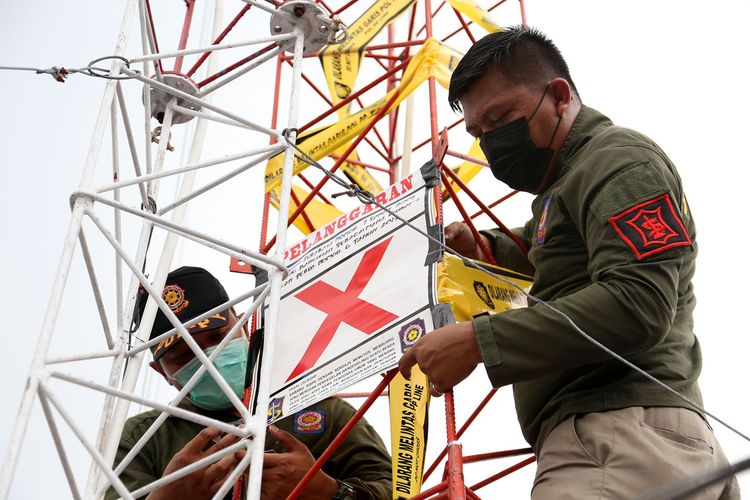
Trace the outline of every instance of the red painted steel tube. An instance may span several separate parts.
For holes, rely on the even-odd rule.
[[[455,151],[449,149],[446,153],[447,155],[455,157],[484,167],[488,167],[488,163],[486,161]]]
[[[453,8],[452,9],[457,17],[463,29],[466,33],[472,44],[476,43],[476,40],[469,28],[468,25],[461,14],[457,9]]]
[[[516,449],[494,452],[465,456],[463,458],[465,464],[497,459],[533,453],[532,448],[522,448],[520,449]]]
[[[393,61],[400,61],[403,59],[399,56],[391,55],[379,54],[371,53],[367,53],[363,56],[366,57],[386,60]],[[390,69],[391,68],[386,68],[386,70]]]
[[[322,91],[303,73],[301,73],[301,76],[310,87],[330,106],[333,106],[333,102]],[[382,151],[376,146],[372,142],[369,138],[365,138],[365,141],[382,157],[387,161],[389,161],[388,155]],[[289,59],[285,58],[283,60],[293,67],[293,63]],[[350,163],[354,163],[351,160]]]
[[[297,174],[298,179],[299,177],[310,189],[314,188],[314,186],[311,181],[310,181],[301,173]],[[318,197],[325,203],[329,205],[333,206],[333,203],[325,197],[322,193],[318,193]]]
[[[412,151],[415,151],[420,148],[431,142],[431,138],[428,138],[413,148],[412,147]],[[455,122],[447,127],[446,126],[447,130],[450,130],[456,126],[464,121],[464,120],[465,119],[461,118]],[[394,159],[394,161],[398,161],[402,159],[402,155],[400,155]]]
[[[324,0],[316,0],[316,3],[318,3],[324,7],[329,13],[334,11],[324,2]]]
[[[446,480],[428,489],[423,491],[416,495],[412,496],[409,500],[422,500],[427,498],[434,494],[438,493],[445,490],[448,485],[448,481]]]
[[[388,386],[388,384],[398,372],[396,368],[387,373],[369,397],[364,402],[316,461],[314,465],[310,468],[287,498],[288,500],[297,498],[314,476],[347,436],[384,389]]]
[[[452,390],[445,393],[446,429],[447,429],[448,451],[447,475],[448,485],[447,491],[448,497],[452,500],[463,500],[465,497],[465,488],[463,472],[463,461],[461,445],[456,442],[455,412],[453,392]]]
[[[154,50],[157,54],[160,52],[152,13],[150,4],[150,0],[145,1],[149,24],[153,38],[154,44]],[[158,65],[158,68],[160,72],[164,71],[161,59],[159,59],[154,61],[154,66]]]
[[[424,44],[425,39],[420,39],[418,40],[411,40],[403,42],[398,42],[375,45],[370,46],[365,49],[367,51],[372,51],[384,49],[395,48],[401,48],[415,46]]]
[[[446,37],[440,40],[444,42],[451,38],[463,30],[460,28],[450,34]],[[490,12],[505,2],[507,0],[501,0],[501,1],[494,5],[488,9],[487,8],[488,12]],[[467,26],[473,24],[473,21],[470,20],[467,24]]]
[[[309,217],[306,212],[306,211],[303,210],[301,214],[302,217],[305,223],[308,227],[310,229],[310,233],[316,229],[309,218]],[[293,201],[298,205],[300,204],[299,197],[294,193],[293,189],[290,193],[290,195]]]
[[[446,3],[445,0],[443,0],[441,3],[433,13],[429,16],[428,17],[430,20],[436,16]],[[417,33],[416,37],[417,36],[418,36],[423,32],[425,31],[427,27],[427,23],[425,23],[420,29]],[[430,35],[426,35],[426,39],[432,36],[431,33]]]
[[[479,414],[489,402],[499,389],[493,388],[487,394],[467,420],[457,432],[457,438],[460,439],[464,433],[473,422]],[[423,482],[427,480],[427,479],[437,467],[447,452],[447,445],[441,452],[428,469],[423,476]]]
[[[414,31],[417,9],[417,3],[415,2],[412,7],[412,9],[410,17],[410,21],[408,31],[408,39],[411,43],[414,37]],[[406,46],[405,50],[408,56],[409,49],[407,48],[410,46]]]
[[[527,23],[525,11],[525,7],[524,0],[519,0],[520,8],[521,12],[522,24],[525,28],[527,25]]]
[[[487,208],[491,209],[504,201],[517,194],[519,191],[512,191],[495,201],[488,205],[487,204]],[[473,219],[486,212],[480,209],[479,211],[472,215],[471,218]]]
[[[342,107],[347,105],[363,94],[388,78],[390,74],[406,67],[410,59],[408,59],[395,67],[392,71],[380,76],[369,84],[341,101],[325,112],[299,128],[300,133],[306,130]]]
[[[492,213],[492,211],[487,207],[481,201],[468,187],[460,178],[460,177],[451,170],[447,168],[443,169],[461,189],[484,211],[503,233],[513,240],[522,251],[527,254],[529,250],[528,246],[523,242]],[[471,220],[469,216],[464,216],[465,219]],[[467,221],[467,224],[472,224]]]
[[[190,30],[191,22],[195,6],[195,0],[186,0],[187,7],[185,15],[181,34],[178,46],[178,50],[182,50],[186,48]],[[175,58],[174,72],[181,73],[184,56],[180,55]]]
[[[281,80],[282,72],[282,61],[281,57],[277,57],[276,71],[274,89],[274,96],[273,101],[271,123],[270,125],[272,129],[276,129],[278,118]],[[270,193],[266,193],[264,197],[260,239],[259,246],[261,253],[267,253],[266,244],[268,229],[268,220],[270,208]],[[272,136],[270,139],[270,144],[275,144],[276,138]]]
[[[333,397],[343,398],[364,398],[369,397],[371,393],[367,392],[352,392],[348,393],[338,393]],[[385,397],[389,395],[388,390],[384,390],[378,397]]]
[[[238,61],[210,76],[196,84],[200,88],[227,74],[245,64],[264,54],[277,47],[277,43],[271,43],[252,54]]]
[[[475,491],[501,478],[506,476],[515,471],[520,469],[536,461],[536,456],[532,456],[494,475],[489,477],[482,481],[470,487],[471,489]]]
[[[334,173],[362,140],[365,136],[386,113],[390,107],[399,95],[396,91],[388,100],[383,107],[368,124],[365,128],[350,145],[342,156],[334,165],[331,169],[331,172]],[[328,181],[330,177],[325,177],[313,190],[308,196],[289,218],[287,225],[292,224],[310,201]],[[275,235],[264,248],[264,253],[273,246],[276,240]]]
[[[496,262],[492,253],[479,233],[460,200],[457,196],[455,191],[445,175],[446,170],[452,173],[449,168],[443,167],[441,170],[441,175],[445,189],[447,190],[451,198],[458,209],[464,221],[468,226],[477,244],[480,248],[485,257],[487,262],[496,266]]]
[[[474,493],[469,487],[465,487],[467,488],[465,489],[467,497],[471,498],[473,500],[481,500],[479,496]]]
[[[227,26],[217,38],[213,41],[212,45],[220,43],[236,25],[239,21],[250,8],[251,4],[246,4]],[[208,51],[203,53],[197,61],[185,75],[189,77],[193,75],[213,51]]]
[[[388,168],[377,166],[373,164],[351,159],[344,160],[348,163],[350,163],[374,170],[387,173],[391,171]],[[335,160],[338,160],[344,157],[340,155],[332,154],[328,155]]]
[[[335,11],[332,12],[332,15],[336,15],[339,14],[351,6],[355,4],[358,0],[351,0]]]

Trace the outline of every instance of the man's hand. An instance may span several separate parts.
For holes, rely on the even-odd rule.
[[[460,254],[471,259],[485,261],[486,257],[482,251],[480,245],[476,242],[472,233],[467,224],[463,222],[454,222],[445,227],[444,233],[446,245]],[[490,242],[488,238],[480,234],[480,236],[489,249],[491,247]]]
[[[225,479],[238,464],[245,454],[245,448],[225,456],[219,460],[155,490],[147,496],[147,500],[175,499],[186,500],[201,500],[210,499],[221,487]],[[174,472],[232,444],[238,441],[239,437],[232,434],[228,434],[206,449],[211,442],[221,435],[221,431],[214,428],[205,428],[183,447],[171,460],[165,469],[163,476]]]
[[[285,499],[304,475],[314,464],[315,460],[307,447],[288,433],[280,430],[274,426],[268,426],[268,433],[286,449],[287,453],[268,453],[264,455],[262,484],[261,485],[261,499],[266,500]],[[330,500],[339,487],[337,481],[326,474],[321,470],[316,473],[299,498],[307,500],[320,499]]]
[[[452,388],[471,374],[475,368],[482,360],[471,322],[462,322],[435,330],[418,340],[402,357],[399,362],[399,370],[406,379],[410,379],[412,367],[417,364],[428,377],[430,381],[431,394],[438,396]]]

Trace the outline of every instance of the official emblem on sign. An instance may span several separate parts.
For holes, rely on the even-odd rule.
[[[473,284],[474,289],[478,297],[491,309],[495,310],[495,305],[493,301],[485,284],[479,281],[474,281]]]
[[[186,300],[184,290],[178,285],[173,284],[165,287],[163,291],[162,297],[165,302],[174,313],[178,314],[182,311],[189,305],[189,301]]]
[[[269,422],[277,420],[283,416],[283,402],[284,396],[271,400],[269,404],[267,417]]]
[[[425,326],[423,319],[415,319],[400,328],[399,335],[401,346],[401,351],[403,352],[414,345],[419,338],[424,334]]]
[[[620,237],[632,250],[639,260],[675,247],[691,246],[692,241],[668,194],[664,194],[656,198],[636,205],[609,219],[610,223]]]
[[[325,430],[325,410],[321,409],[316,410],[310,410],[299,412],[295,415],[294,420],[293,431],[296,433],[311,434],[322,434]]]
[[[550,196],[545,199],[543,203],[543,209],[540,218],[537,230],[537,245],[543,245],[546,235],[548,219],[548,211],[549,207],[552,197]]]

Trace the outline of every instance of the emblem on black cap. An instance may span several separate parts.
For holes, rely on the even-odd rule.
[[[178,314],[189,306],[189,300],[186,299],[184,291],[181,287],[175,284],[165,286],[162,297],[165,302],[174,313]]]

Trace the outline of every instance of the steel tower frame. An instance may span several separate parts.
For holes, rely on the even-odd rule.
[[[266,318],[265,356],[272,354],[280,287],[286,271],[282,258],[289,228],[299,216],[312,225],[304,208],[316,198],[330,205],[332,199],[323,193],[328,176],[315,183],[305,174],[294,176],[313,191],[303,200],[292,193],[293,144],[297,135],[322,122],[342,107],[357,104],[364,108],[361,96],[385,85],[386,90],[395,89],[416,48],[435,35],[435,18],[441,10],[452,12],[459,27],[440,39],[445,42],[461,33],[472,43],[476,38],[469,20],[443,0],[436,8],[430,0],[416,1],[409,10],[407,36],[399,41],[393,24],[387,27],[387,42],[364,48],[364,57],[375,62],[384,72],[335,104],[302,69],[305,59],[315,56],[304,48],[312,36],[280,1],[241,0],[242,7],[226,26],[220,22],[225,0],[216,0],[212,43],[188,49],[189,35],[197,0],[186,0],[181,33],[176,51],[160,52],[154,15],[149,0],[128,0],[79,188],[71,197],[72,214],[52,292],[0,480],[0,497],[7,497],[34,402],[38,397],[74,498],[99,497],[110,483],[125,498],[134,498],[117,478],[124,465],[111,469],[119,438],[131,402],[143,403],[164,413],[146,435],[147,439],[170,414],[244,437],[254,436],[134,493],[143,494],[244,446],[249,453],[214,498],[221,498],[249,465],[248,498],[258,498],[266,418],[265,411],[250,413],[245,402],[236,397],[210,361],[225,346],[224,342],[207,358],[170,310],[160,295],[180,237],[230,256],[232,270],[244,272],[251,267],[268,271],[269,280],[194,320],[193,324],[223,308],[251,300],[239,329],[265,300],[271,308]],[[498,227],[506,228],[490,209],[514,194],[509,193],[487,206],[445,162],[447,156],[486,166],[484,161],[448,147],[448,135],[462,120],[439,126],[436,78],[427,78],[430,136],[417,144],[411,140],[414,108],[410,97],[403,112],[386,104],[342,154],[332,157],[334,173],[345,161],[388,176],[391,183],[409,171],[411,155],[430,143],[433,157],[440,166],[444,192],[476,235],[473,219],[486,213]],[[269,239],[268,230],[273,221],[270,194],[263,199],[259,251],[231,243],[184,225],[186,209],[193,199],[284,151],[284,166],[278,212],[287,215],[292,200],[297,207],[288,218],[278,216],[276,234]],[[74,255],[79,247],[85,261],[101,322],[106,349],[67,356],[47,356]],[[533,455],[470,487],[463,483],[463,464],[530,453],[529,448],[464,456],[459,440],[496,392],[493,388],[457,431],[453,392],[445,394],[447,446],[425,473],[425,480],[448,457],[442,482],[418,495],[418,499],[446,493],[451,498],[477,498],[476,490],[534,461]],[[203,365],[169,405],[137,396],[134,392],[147,349],[179,330]],[[214,92],[274,58],[276,62],[272,120],[268,128],[211,102]],[[181,409],[176,406],[206,370],[217,381],[247,424],[243,430]],[[89,441],[50,384],[51,379],[66,382],[106,394],[96,442]],[[235,126],[268,136],[268,145],[218,158],[201,160],[201,153],[209,121]],[[82,223],[90,221],[119,256],[112,271],[117,289],[115,320],[108,313]],[[251,8],[289,19],[294,31],[229,42],[224,40]],[[176,329],[136,346],[126,330],[139,286],[151,296],[137,332],[149,332],[158,308],[172,321]],[[74,477],[55,414],[59,415],[93,458],[88,483],[83,495]],[[172,169],[165,166],[170,133],[175,124],[198,118],[187,163]],[[113,360],[107,383],[96,383],[61,372],[56,365],[96,359]],[[144,118],[141,139],[131,125],[122,79],[133,80],[143,84]],[[303,83],[321,98],[328,109],[303,125],[297,126]],[[97,186],[94,177],[108,126],[111,132],[113,182]],[[151,233],[155,227],[168,232],[153,277],[143,274]],[[122,243],[122,215],[134,216],[142,221],[139,240],[132,255]],[[220,70],[211,53],[261,44],[261,48]],[[196,172],[241,160],[241,166],[197,189],[194,185]],[[181,189],[171,202],[157,209],[155,202],[162,178],[178,177]],[[278,130],[283,72],[287,64],[292,69],[285,133]],[[143,55],[125,60],[125,49],[132,22],[138,17]],[[390,371],[365,400],[345,431],[351,428],[387,386],[395,371]],[[257,390],[258,408],[268,407],[270,362],[264,363]],[[135,175],[127,180],[120,177],[120,142],[125,142]],[[346,435],[344,431],[291,494],[296,495]],[[334,10],[323,0],[316,0],[321,9],[331,17],[345,14],[357,4],[351,0]],[[364,142],[378,158],[368,161],[349,157]],[[97,207],[110,207],[115,214],[113,232],[98,215]],[[141,207],[129,206],[119,198],[129,188],[137,191]],[[162,107],[161,128],[152,131],[152,109]],[[462,190],[479,209],[471,215],[458,195]],[[205,62],[208,76],[197,82],[191,80]],[[398,149],[398,127],[404,123],[404,151]],[[200,55],[188,70],[182,70],[186,56]],[[415,28],[421,5],[424,24],[419,31]],[[519,0],[521,23],[526,24],[523,0]],[[174,68],[165,70],[164,60],[174,59]],[[131,271],[128,287],[123,264]],[[492,11],[504,4],[503,0],[486,9]],[[387,117],[386,132],[377,127]],[[159,142],[154,155],[150,142]],[[141,442],[125,461],[139,451]],[[137,141],[146,143],[140,153]],[[141,63],[140,72],[130,65]]]

